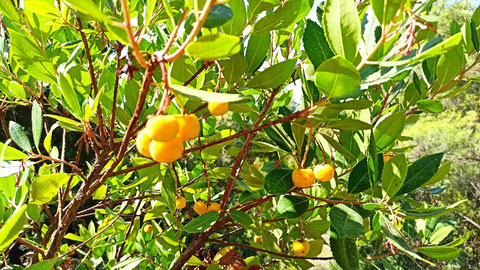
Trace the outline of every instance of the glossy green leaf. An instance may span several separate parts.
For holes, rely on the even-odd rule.
[[[382,173],[382,187],[383,189],[389,197],[393,197],[401,188],[405,180],[407,173],[407,160],[404,154],[400,154],[393,157],[387,162],[385,164]]]
[[[343,56],[348,61],[353,62],[357,54],[359,41],[360,43],[361,35],[360,22],[355,4],[353,0],[327,0],[324,7],[323,24],[325,30],[325,34],[330,47],[335,54],[339,56]]]
[[[292,174],[293,170],[289,168],[276,168],[270,171],[266,174],[265,179],[264,187],[267,193],[275,195],[280,195],[284,194],[294,187],[292,179]]]
[[[173,90],[178,94],[189,98],[193,100],[203,101],[208,102],[224,102],[228,103],[233,102],[242,102],[250,100],[252,98],[249,96],[245,96],[238,94],[219,93],[200,90],[198,90],[188,87],[176,85],[170,85]]]
[[[71,82],[62,74],[58,74],[58,82],[63,96],[67,104],[77,116],[80,116],[82,111],[80,105],[80,103],[76,94],[76,92],[72,87]]]
[[[326,60],[334,56],[333,52],[331,50],[325,37],[324,30],[312,20],[308,19],[307,24],[303,37],[303,41],[306,52],[310,60],[316,69],[322,63]]]
[[[18,236],[23,227],[27,223],[26,210],[28,205],[24,205],[17,209],[12,215],[5,223],[1,229],[0,227],[0,252],[3,253]]]
[[[107,188],[106,185],[102,185],[94,192],[92,197],[93,197],[94,200],[101,200],[105,198],[107,192]]]
[[[455,78],[463,67],[463,63],[462,56],[458,53],[456,49],[451,49],[446,53],[440,56],[438,61],[436,70],[437,78],[437,83],[441,86],[445,85]]]
[[[331,208],[330,213],[330,220],[333,226],[340,237],[349,237],[354,238],[364,234],[363,219],[360,214],[355,211],[351,208],[346,205],[342,204],[338,204]]]
[[[381,25],[385,26],[389,24],[392,20],[405,1],[406,0],[372,0],[371,3],[373,10],[374,13],[377,19],[380,23]]]
[[[32,147],[30,143],[29,139],[25,132],[24,128],[15,122],[11,121],[9,123],[9,132],[12,140],[21,148],[25,151],[27,152],[31,151]]]
[[[170,83],[173,84],[178,85],[182,85],[186,82],[194,75],[197,70],[194,65],[192,60],[189,57],[185,56],[181,56],[173,62],[170,71]],[[194,79],[191,83],[191,85],[196,85],[196,79]]]
[[[227,57],[232,56],[240,52],[241,46],[239,37],[225,34],[215,34],[203,36],[188,45],[185,50],[187,54],[193,57],[204,60],[215,60]]]
[[[308,198],[301,196],[289,195],[285,195],[280,198],[277,204],[277,212],[280,218],[284,218],[289,219],[297,218],[304,214],[308,208],[309,202]]]
[[[293,1],[286,1],[284,5],[279,7],[272,13],[268,14],[262,18],[254,25],[253,29],[253,33],[258,34],[265,33],[274,30],[278,30],[286,28],[302,19],[307,15],[310,10],[309,0],[295,0]]]
[[[452,226],[444,226],[442,227],[436,228],[434,232],[431,235],[429,239],[430,243],[433,245],[437,245],[443,240],[453,231],[454,231],[454,227]]]
[[[405,125],[405,113],[402,111],[391,114],[380,122],[374,129],[374,135],[378,150],[380,151],[386,148],[390,145],[395,142],[396,138],[401,134]]]
[[[335,129],[346,130],[367,130],[372,128],[372,125],[356,119],[346,119],[338,121],[332,124],[328,124],[328,127]]]
[[[437,171],[439,167],[444,154],[442,153],[439,153],[431,155],[425,156],[419,159],[409,166],[406,178],[403,185],[396,195],[404,194],[412,191],[420,187],[427,182],[434,176]]]
[[[8,146],[8,144],[5,144],[0,142],[0,151],[4,151],[3,154],[3,160],[18,160],[23,159],[29,157],[26,154],[12,147]]]
[[[434,184],[442,180],[447,176],[450,171],[451,167],[453,163],[450,161],[448,162],[447,162],[438,168],[438,169],[434,176],[428,181],[424,184],[425,186]]]
[[[42,110],[39,104],[35,101],[34,102],[32,108],[31,119],[32,117],[32,130],[34,143],[37,149],[39,150],[40,137],[41,137],[43,125],[43,121]]]
[[[224,33],[231,35],[237,36],[241,35],[245,26],[247,19],[246,7],[243,0],[229,0],[226,4],[230,7],[233,13],[233,18],[226,22],[221,27]]]
[[[468,240],[473,233],[473,231],[470,231],[460,237],[444,245],[445,246],[451,247],[455,247],[461,245]]]
[[[176,187],[175,180],[172,175],[170,171],[167,171],[163,180],[162,185],[161,192],[166,204],[169,209],[171,213],[174,213],[176,209],[176,203],[175,205],[176,197]]]
[[[347,270],[356,270],[360,269],[359,262],[359,255],[358,251],[357,246],[354,239],[345,237],[339,237],[333,230],[330,234],[330,247],[334,258],[337,263],[342,269]]]
[[[331,222],[327,220],[313,220],[315,221],[307,222],[303,222],[303,226],[307,237],[315,239],[321,239],[323,234],[325,234],[329,229],[331,225]]]
[[[417,251],[431,258],[443,261],[450,261],[455,260],[458,256],[461,250],[453,247],[421,247],[417,249]]]
[[[443,111],[443,106],[441,102],[440,101],[432,100],[421,100],[416,103],[417,108],[422,111],[427,112],[434,113],[438,113]]]
[[[336,56],[325,61],[316,69],[315,76],[315,84],[318,88],[327,98],[338,99],[346,97],[358,87],[360,82],[360,75],[356,68],[342,56]]]
[[[295,69],[296,64],[297,60],[295,57],[294,59],[290,59],[276,64],[255,75],[256,76],[247,83],[247,87],[252,88],[269,88],[278,86],[286,82],[292,75]]]
[[[479,36],[477,30],[477,28],[474,21],[472,19],[470,22],[471,38],[472,44],[475,50],[475,51],[479,52],[480,51],[480,47]]]
[[[65,173],[57,173],[55,174],[39,175],[33,180],[29,190],[30,196],[30,203],[41,205],[50,202],[57,194],[59,187],[67,183],[70,176]]]
[[[106,22],[109,23],[113,23],[113,21],[105,14],[101,11],[98,5],[91,0],[68,0],[68,1],[74,8],[83,13],[98,21]]]
[[[240,54],[237,54],[228,59],[219,61],[220,65],[222,66],[223,70],[222,72],[225,79],[229,84],[232,84],[238,81],[245,72],[247,68],[248,64],[244,57]]]
[[[337,151],[349,160],[351,161],[355,161],[357,158],[346,148],[336,140],[333,138],[324,134],[322,134],[322,135],[329,144]]]
[[[0,4],[0,13],[3,14],[9,18],[14,21],[20,21],[20,18],[12,1],[1,1]]]
[[[254,222],[250,216],[250,215],[244,212],[238,211],[232,211],[230,214],[230,215],[235,222],[239,223],[244,227],[246,227],[253,224]]]
[[[219,216],[218,212],[212,211],[214,212],[208,212],[200,216],[195,218],[185,225],[182,229],[182,231],[189,233],[197,233],[205,231],[207,229],[213,225],[217,220]]]
[[[32,265],[26,268],[25,270],[50,270],[54,269],[56,263],[58,259],[57,257],[51,259],[42,261]]]
[[[247,70],[246,69],[247,74],[251,74],[258,70],[266,58],[270,49],[270,45],[271,39],[270,33],[266,33],[262,34],[251,34],[246,51],[245,57],[248,63]]]
[[[427,209],[408,209],[399,211],[400,215],[404,216],[407,219],[426,219],[438,217],[442,216],[451,212],[455,210],[461,205],[467,201],[468,200],[462,200],[457,202],[446,207],[435,207]]]
[[[228,21],[231,20],[233,16],[233,12],[231,8],[225,4],[217,4],[219,5],[214,5],[209,13],[207,18],[203,26],[204,27],[208,28],[212,28],[220,26],[224,24]]]
[[[348,183],[348,192],[351,194],[355,194],[366,190],[371,187],[371,184],[369,178],[368,166],[367,162],[367,158],[364,158],[355,166],[349,176]],[[381,153],[378,156],[378,174],[377,179],[381,175],[384,165],[383,159]]]
[[[331,109],[340,110],[359,110],[366,109],[371,107],[372,103],[370,100],[366,99],[360,99],[356,100],[353,100],[341,103],[329,103],[324,106]]]

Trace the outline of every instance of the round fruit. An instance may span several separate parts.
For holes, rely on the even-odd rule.
[[[254,242],[258,244],[262,243],[262,236],[255,236],[254,238]]]
[[[144,232],[147,233],[152,233],[153,231],[153,226],[151,225],[146,225],[144,228]]]
[[[193,209],[198,215],[202,215],[207,212],[207,205],[202,201],[198,201],[194,204]]]
[[[178,115],[176,116],[178,123],[179,127],[177,137],[181,137],[184,141],[193,139],[197,137],[200,131],[200,123],[196,115],[192,114],[187,114],[189,115]]]
[[[392,152],[386,152],[383,156],[383,160],[384,162],[388,162],[391,158],[395,156],[396,155]]]
[[[298,256],[306,256],[308,253],[310,249],[309,243],[305,240],[300,239],[296,239],[293,243],[292,245],[292,249],[295,255]]]
[[[292,174],[292,179],[295,186],[300,188],[304,188],[311,187],[313,184],[315,180],[314,174],[312,170],[310,169],[295,169]]]
[[[146,129],[143,129],[138,133],[136,141],[136,146],[139,153],[147,157],[151,157],[150,150],[150,146],[152,139],[149,137]]]
[[[176,208],[178,209],[182,209],[186,207],[186,199],[184,197],[180,197],[176,199]]]
[[[150,143],[150,152],[152,159],[160,163],[169,163],[173,162],[181,157],[184,149],[182,140],[179,138],[175,138],[177,139],[167,142],[162,142],[154,140]]]
[[[334,177],[335,171],[334,167],[330,164],[326,164],[322,165],[317,165],[314,169],[314,175],[317,180],[321,182],[327,182],[331,180]]]
[[[221,210],[220,206],[221,205],[215,202],[212,203],[210,203],[207,207],[207,212],[215,211],[218,212]]]
[[[211,102],[213,103],[208,103],[208,109],[211,114],[216,116],[220,116],[225,114],[228,110],[228,103],[223,103]]]
[[[177,135],[179,129],[179,125],[177,120],[175,116],[169,115],[158,115],[149,119],[147,122],[146,128],[148,132],[149,137],[156,141],[160,141],[164,142],[173,140]]]

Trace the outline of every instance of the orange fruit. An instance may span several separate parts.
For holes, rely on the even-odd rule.
[[[207,212],[207,205],[202,201],[198,201],[194,204],[193,209],[198,215],[202,215]]]
[[[334,176],[335,175],[335,171],[334,167],[330,164],[325,164],[323,165],[317,165],[314,169],[314,175],[317,180],[321,182],[327,182],[331,180]]]
[[[136,146],[139,153],[147,157],[151,157],[150,148],[150,146],[152,139],[149,137],[146,129],[143,129],[138,133],[136,141]]]
[[[296,239],[293,243],[292,245],[292,249],[295,255],[298,256],[306,256],[308,253],[310,249],[310,245],[309,245],[308,241],[300,239]]]
[[[295,186],[300,188],[304,188],[311,187],[313,184],[315,180],[314,174],[312,170],[310,169],[295,169],[292,174],[292,180]]]
[[[186,199],[184,197],[180,197],[176,199],[176,208],[178,209],[182,209],[186,207]]]
[[[182,140],[179,137],[174,140],[166,142],[162,142],[154,140],[151,141],[150,146],[150,152],[152,159],[160,163],[170,163],[175,161],[181,157],[184,149]]]
[[[208,109],[211,115],[220,116],[225,114],[228,110],[228,103],[224,103],[210,102],[212,103],[208,103]]]
[[[147,233],[152,233],[153,231],[153,226],[151,225],[146,225],[144,228],[144,232]]]
[[[385,154],[384,152],[383,159],[384,162],[388,162],[391,158],[395,156],[396,155],[392,152],[386,152]]]
[[[210,203],[207,207],[207,212],[215,211],[218,212],[221,210],[220,206],[221,205],[215,202],[212,203]]]
[[[147,121],[146,127],[149,137],[156,141],[160,141],[164,142],[173,140],[177,135],[179,129],[179,125],[176,117],[171,115],[158,115],[154,116]]]
[[[258,244],[262,243],[262,236],[255,236],[254,238],[254,242]]]
[[[184,141],[193,139],[197,137],[200,131],[200,123],[196,115],[192,114],[187,114],[189,115],[176,115],[177,120],[179,127],[177,137],[181,137]]]

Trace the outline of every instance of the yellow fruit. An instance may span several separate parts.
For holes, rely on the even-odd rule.
[[[254,242],[258,244],[262,243],[262,236],[255,236],[254,238]]]
[[[257,164],[253,164],[252,166],[256,168],[258,171],[260,168],[261,167]]]
[[[228,103],[223,103],[211,102],[213,103],[208,103],[208,109],[211,114],[216,116],[220,116],[225,114],[228,110]]]
[[[392,152],[386,152],[383,156],[383,160],[384,162],[388,162],[391,158],[395,156],[396,155]]]
[[[321,182],[327,182],[331,180],[334,176],[335,175],[335,171],[334,167],[330,164],[325,164],[323,165],[317,165],[314,169],[314,175],[317,180]]]
[[[193,209],[198,215],[202,215],[207,212],[207,205],[202,201],[198,201],[194,204]]]
[[[184,197],[180,197],[176,199],[176,208],[178,209],[182,209],[186,207],[186,199]]]
[[[151,225],[146,225],[144,228],[144,232],[147,233],[152,233],[153,231],[153,226]]]
[[[210,203],[207,207],[207,212],[215,211],[218,212],[221,210],[220,206],[221,205],[215,202],[212,203]]]
[[[151,157],[150,151],[149,148],[152,140],[148,135],[146,129],[143,129],[138,133],[136,141],[136,146],[139,153],[147,157]]]
[[[295,169],[292,174],[292,179],[295,186],[300,188],[304,188],[311,187],[313,184],[315,180],[313,171],[310,169]]]
[[[200,123],[196,115],[192,114],[187,114],[189,115],[176,115],[177,120],[179,127],[177,137],[181,137],[184,141],[193,139],[197,137],[200,131]]]
[[[147,122],[146,128],[148,132],[149,137],[156,141],[160,141],[164,142],[173,140],[177,135],[179,129],[179,125],[177,120],[175,116],[169,115],[158,115],[149,119]]]
[[[300,239],[296,239],[293,243],[292,245],[292,249],[295,255],[298,256],[306,256],[308,253],[310,249],[309,243],[305,240]]]
[[[150,143],[150,152],[152,159],[160,163],[170,163],[175,161],[181,157],[184,149],[182,140],[179,138],[175,138],[177,139],[167,142],[162,142],[154,140]]]

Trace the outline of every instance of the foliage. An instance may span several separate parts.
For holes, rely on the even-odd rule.
[[[421,266],[433,266],[456,259],[470,234],[448,237],[456,227],[437,220],[465,205],[465,200],[452,200],[443,206],[415,194],[446,177],[445,154],[436,146],[419,156],[408,155],[414,147],[402,144],[413,139],[405,134],[405,127],[444,110],[447,104],[441,101],[467,89],[459,83],[479,61],[480,9],[460,27],[451,27],[451,37],[439,36],[428,19],[433,3],[404,0],[373,1],[328,0],[319,5],[306,0],[167,1],[25,0],[22,7],[9,0],[1,2],[2,26],[0,30],[0,61],[1,121],[5,136],[0,145],[0,222],[2,263],[49,269],[53,264],[80,269],[176,269],[269,268],[310,269],[322,263],[348,270],[363,267],[390,267],[390,255],[401,254]],[[196,114],[202,126],[198,138],[184,142],[183,157],[169,164],[160,164],[138,153],[133,143],[151,115]],[[335,167],[335,178],[303,189],[293,186],[291,169],[308,168],[327,163]],[[295,255],[290,247],[295,239],[309,241],[309,253],[304,257]],[[215,117],[206,107],[213,102],[228,102],[229,114]],[[197,201],[206,201],[206,214],[199,215],[192,208]],[[187,208],[177,210],[176,199],[186,197]],[[26,261],[18,260],[23,248],[30,250]],[[219,203],[219,211],[209,210],[213,203]],[[261,236],[261,242],[255,241],[253,235]],[[305,19],[312,9],[315,16]]]

